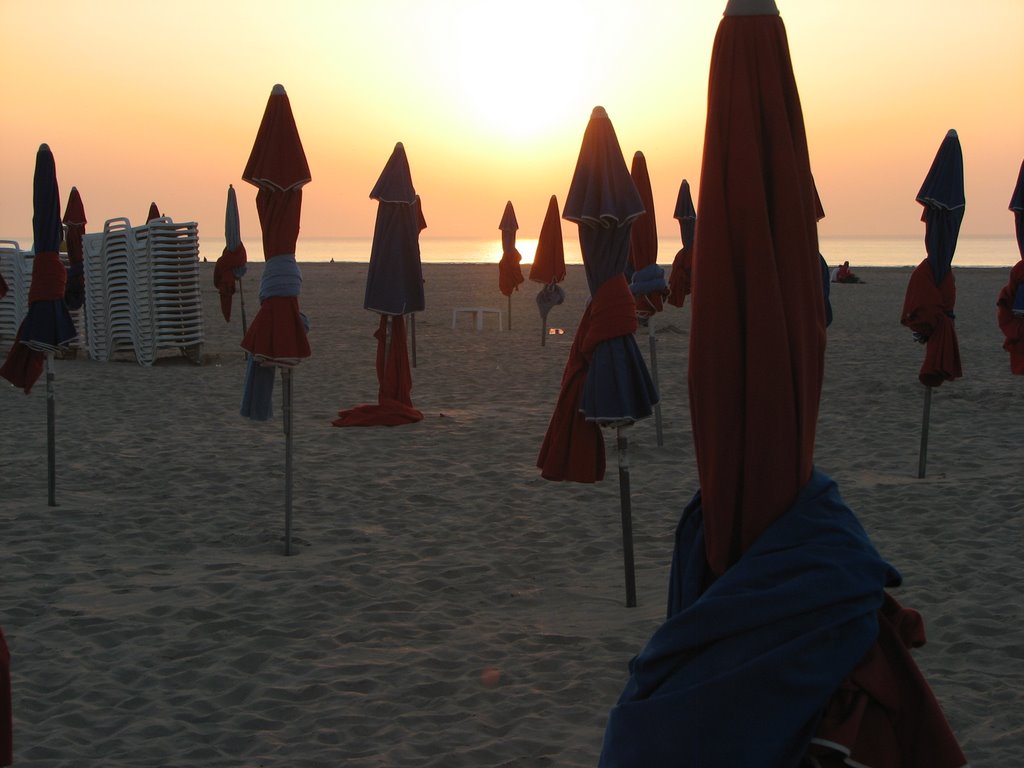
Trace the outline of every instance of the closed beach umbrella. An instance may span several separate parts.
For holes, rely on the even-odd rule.
[[[664,269],[657,265],[658,239],[653,194],[646,159],[642,152],[637,151],[634,155],[630,173],[646,211],[634,220],[630,233],[629,259],[633,270],[629,287],[635,298],[638,314],[642,317],[648,317],[662,310],[664,298],[667,292]]]
[[[656,389],[660,391],[657,360],[657,340],[654,330],[653,316],[663,310],[663,300],[668,292],[664,271],[657,263],[658,239],[653,194],[646,159],[642,152],[637,151],[634,155],[630,173],[646,211],[634,220],[630,235],[629,259],[633,270],[630,280],[630,289],[635,299],[637,315],[648,327],[651,375]],[[656,440],[659,446],[663,445],[663,434],[660,404],[655,404]]]
[[[53,358],[54,353],[74,341],[77,334],[65,300],[68,274],[59,257],[59,249],[63,234],[60,213],[60,203],[54,158],[47,144],[42,144],[37,152],[33,184],[33,216],[34,254],[32,275],[29,292],[29,308],[0,371],[0,375],[28,394],[46,366],[48,433],[48,504],[55,507],[55,404]]]
[[[680,308],[684,306],[686,296],[691,293],[692,253],[696,220],[696,214],[688,181],[684,178],[681,183],[673,216],[679,221],[682,246],[674,258],[668,283],[669,287],[668,303]]]
[[[512,203],[508,201],[505,207],[499,226],[502,236],[502,256],[499,262],[499,289],[503,295],[508,296],[508,308],[509,330],[512,326],[511,309],[511,295],[524,280],[520,265],[522,257],[516,247],[516,233],[519,227]]]
[[[813,449],[824,362],[825,330],[809,154],[785,30],[772,0],[730,0],[712,50],[695,248],[689,372],[692,420],[700,486],[677,526],[666,620],[629,665],[630,679],[608,719],[600,765],[608,768],[684,765],[711,767],[799,766],[814,737],[838,746],[851,764],[892,765],[893,755],[921,755],[920,765],[963,765],[947,757],[959,752],[934,701],[906,696],[928,691],[906,681],[917,672],[894,626],[906,617],[884,594],[884,587],[898,582],[898,573],[879,556],[831,479],[814,469]],[[836,719],[820,720],[839,687],[855,701],[848,715],[869,714],[858,724],[845,719],[857,741],[851,744],[836,733]],[[890,761],[864,760],[864,744],[882,746]],[[894,706],[894,715],[874,708],[880,700]]]
[[[1014,213],[1016,238],[1021,258],[1011,270],[1008,283],[1002,288],[997,301],[997,317],[1000,328],[1004,335],[1004,347],[1010,355],[1011,371],[1015,374],[1024,374],[1024,163],[1022,163],[1016,186],[1012,195],[1009,208]]]
[[[147,215],[147,223],[152,221],[161,217],[161,214],[155,202],[151,202]]]
[[[87,221],[82,200],[77,187],[72,187],[63,218],[68,259],[67,282],[65,293],[65,300],[70,310],[77,310],[84,304],[85,294],[83,252],[83,238]]]
[[[561,224],[556,196],[552,194],[539,235],[533,262],[529,274],[529,279],[543,285],[536,298],[542,322],[542,347],[545,343],[548,325],[548,314],[553,307],[562,304],[565,299],[565,293],[559,284],[565,279],[566,272]]]
[[[241,280],[247,269],[247,254],[240,233],[240,221],[235,190],[229,185],[225,215],[225,248],[215,264],[213,278],[215,286],[219,292],[222,313],[226,321],[230,321],[236,284],[240,293],[242,287]],[[247,332],[244,304],[244,296],[241,300],[243,335]]]
[[[925,357],[919,372],[919,379],[925,388],[918,476],[925,477],[932,389],[963,376],[958,341],[954,325],[956,292],[955,281],[951,266],[965,209],[962,150],[955,130],[949,130],[941,144],[916,199],[923,207],[922,220],[925,224],[925,242],[927,257],[915,268],[908,283],[900,322],[912,330],[915,340],[926,345]]]
[[[605,454],[601,426],[616,426],[618,433],[619,460],[627,598],[627,605],[635,605],[635,587],[632,581],[632,546],[625,427],[652,414],[658,395],[633,335],[637,328],[636,306],[624,273],[629,256],[630,229],[634,220],[644,212],[643,204],[626,166],[612,123],[602,106],[594,109],[588,124],[562,216],[578,225],[582,256],[591,299],[579,323],[563,376],[561,390],[537,460],[545,479],[593,483],[604,478]]]
[[[425,306],[418,234],[426,225],[419,198],[412,183],[410,168],[403,144],[398,142],[370,194],[370,198],[378,201],[378,205],[363,307],[380,315],[376,336],[377,342],[376,369],[378,380],[378,402],[340,411],[333,424],[340,427],[385,425],[391,426],[422,420],[422,414],[412,406],[411,395],[412,382],[404,318],[405,314],[423,310]]]
[[[299,311],[302,278],[295,256],[301,213],[302,187],[312,179],[285,88],[278,84],[273,87],[242,178],[257,187],[256,206],[262,232],[265,265],[259,291],[260,307],[240,345],[249,352],[241,409],[241,416],[261,421],[271,418],[275,369],[281,367],[284,432],[286,440],[285,483],[285,554],[290,554],[292,485],[292,368],[312,355],[307,337],[307,320]]]

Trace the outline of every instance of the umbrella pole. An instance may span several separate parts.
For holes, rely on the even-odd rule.
[[[411,322],[411,360],[413,368],[417,367],[416,344],[416,328],[415,313],[410,314]]]
[[[511,292],[508,297],[508,330],[511,331],[512,329],[512,313]]]
[[[48,505],[52,507],[57,506],[55,496],[55,396],[54,387],[53,352],[46,352],[46,359],[47,425],[47,455],[48,477]]]
[[[546,317],[542,317],[542,321],[541,325],[542,329],[541,340],[541,345],[544,346],[546,345],[546,339],[548,327],[546,321]]]
[[[625,427],[619,426],[617,430],[617,443],[619,468],[620,502],[622,529],[624,564],[626,589],[626,607],[636,607],[636,590],[633,545],[630,482],[627,450],[628,446],[628,439],[625,433]]]
[[[923,410],[921,441],[919,455],[918,478],[925,478],[929,427],[932,387],[925,387],[925,396]]]
[[[658,374],[657,353],[657,341],[654,328],[654,316],[653,314],[648,317],[649,340],[651,363],[651,372],[656,389],[659,395],[659,400],[655,405],[656,440],[659,447],[663,446],[663,426],[660,401],[660,387]]]
[[[285,537],[284,555],[290,555],[292,512],[292,494],[293,488],[292,467],[292,369],[285,366],[282,370],[282,385],[283,415],[285,438]]]
[[[244,297],[244,292],[242,286],[242,278],[237,278],[239,288],[240,302],[241,314],[243,329],[243,338],[247,333],[247,326]]]

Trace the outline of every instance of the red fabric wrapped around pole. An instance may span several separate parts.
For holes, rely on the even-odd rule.
[[[407,347],[407,339],[404,317],[400,315],[390,317],[392,338],[389,349],[387,343],[387,327],[390,316],[382,314],[378,329],[374,334],[377,340],[376,368],[379,384],[378,403],[357,406],[351,409],[339,411],[339,417],[332,422],[334,426],[342,427],[363,426],[394,426],[417,422],[423,419],[422,413],[413,407],[411,399],[412,380]]]
[[[33,350],[21,341],[22,329],[20,327],[4,363],[0,368],[0,375],[16,387],[21,388],[27,396],[43,372],[46,356],[44,352]],[[67,282],[67,271],[61,263],[58,252],[45,252],[36,255],[33,260],[33,270],[28,299],[30,304],[39,301],[63,301]]]
[[[950,269],[940,284],[936,286],[930,261],[926,258],[914,270],[908,283],[901,319],[901,323],[923,337],[927,343],[924,361],[919,372],[919,380],[927,387],[938,387],[945,381],[951,381],[963,376],[957,336],[952,318],[956,296],[955,280]]]
[[[1024,316],[1014,314],[1013,307],[1017,292],[1024,283],[1024,258],[1011,269],[1009,283],[1001,289],[997,302],[997,317],[999,326],[1005,338],[1003,345],[1004,349],[1010,354],[1011,370],[1013,374],[1024,374]]]
[[[215,288],[219,291],[221,308],[225,321],[230,321],[233,303],[232,298],[236,290],[236,283],[235,268],[246,266],[247,260],[246,250],[242,243],[234,249],[225,248],[215,265],[213,278]]]
[[[596,346],[603,341],[633,333],[637,328],[634,300],[623,273],[619,273],[599,287],[580,320],[563,374],[560,393],[536,463],[545,479],[592,483],[602,480],[605,472],[605,448],[600,426],[596,422],[586,421],[580,409],[580,400],[592,353]]]
[[[704,506],[707,558],[714,573],[722,574],[769,524],[783,514],[810,478],[824,361],[825,323],[812,182],[804,124],[783,22],[773,16],[726,16],[721,23],[712,56],[707,121],[698,208],[701,218],[694,244],[691,344],[689,362],[690,409]]]

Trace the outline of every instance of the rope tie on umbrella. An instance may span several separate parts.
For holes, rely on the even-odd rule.
[[[653,263],[634,272],[629,286],[632,294],[637,297],[652,293],[663,293],[667,287],[664,268]]]

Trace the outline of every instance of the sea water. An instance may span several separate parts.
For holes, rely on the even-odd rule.
[[[872,266],[898,267],[915,266],[926,257],[923,237],[823,237],[819,244],[822,255],[830,266],[837,266],[848,260],[852,268]],[[502,254],[500,238],[489,240],[465,238],[429,238],[425,236],[420,239],[421,261],[425,263],[498,263]],[[1013,236],[969,236],[959,238],[953,261],[953,267],[1010,267],[1021,258]],[[297,247],[297,259],[302,262],[368,262],[372,243],[370,238],[310,238],[300,238]],[[659,238],[658,264],[670,266],[681,245],[679,239]],[[563,244],[566,264],[582,264],[578,241],[566,238]],[[523,258],[523,264],[532,263],[537,239],[518,238],[516,245]],[[203,248],[203,255],[212,261],[219,252],[208,246]],[[249,248],[251,258],[257,257],[259,246],[258,242]]]

